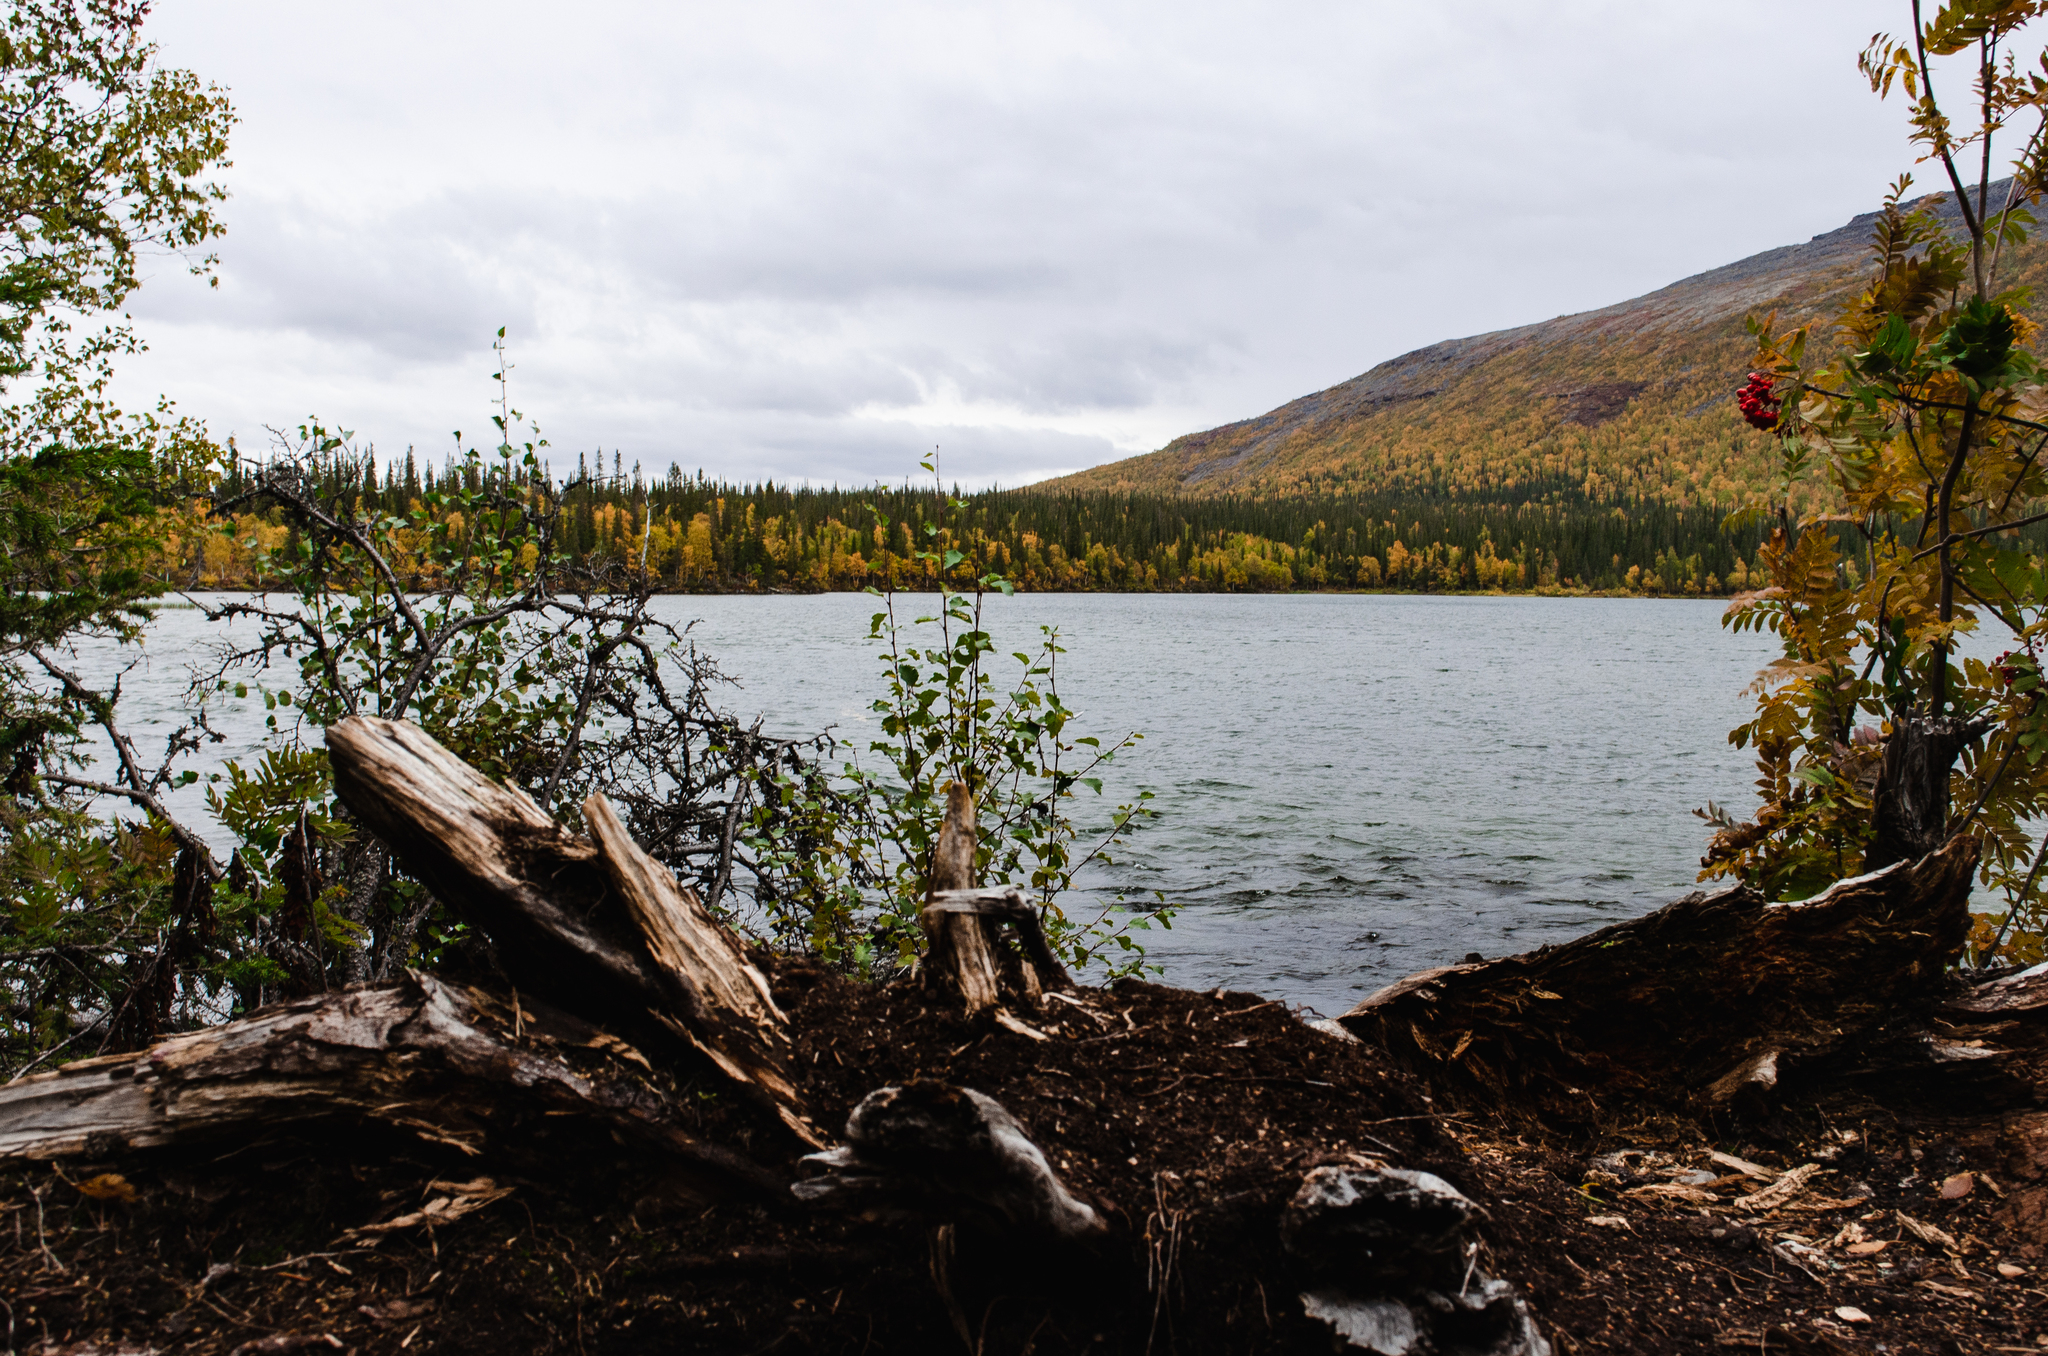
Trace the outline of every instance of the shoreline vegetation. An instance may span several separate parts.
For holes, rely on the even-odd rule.
[[[996,573],[1026,592],[1391,592],[1724,597],[1764,585],[1757,527],[1729,528],[1720,509],[1633,501],[1491,500],[1353,495],[1300,500],[996,488],[971,494],[880,486],[864,490],[731,484],[674,469],[657,481],[615,463],[610,473],[579,458],[578,473],[562,485],[561,550],[587,565],[616,564],[656,592],[724,594],[936,589]],[[464,533],[461,512],[437,507],[437,496],[458,496],[476,470],[456,461],[422,467],[411,453],[380,466],[369,453],[335,456],[319,469],[323,494],[389,521],[385,535],[395,564],[431,588],[428,532]],[[166,538],[158,569],[171,585],[232,591],[266,587],[283,576],[269,564],[290,555],[294,531],[275,507],[217,517],[195,504]],[[221,486],[220,500],[233,501],[248,470],[237,465]],[[941,578],[941,559],[960,556]]]

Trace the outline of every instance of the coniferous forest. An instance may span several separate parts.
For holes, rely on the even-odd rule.
[[[1729,525],[1719,508],[1587,496],[1579,485],[1517,486],[1513,496],[1333,493],[1279,497],[997,488],[973,493],[882,486],[854,489],[732,484],[673,468],[662,480],[584,459],[564,485],[563,547],[592,563],[614,560],[647,572],[664,589],[700,592],[804,592],[922,586],[933,579],[932,551],[957,550],[966,558],[956,570],[999,574],[1021,589],[1039,591],[1254,591],[1335,590],[1611,592],[1694,596],[1732,593],[1751,585],[1762,526]],[[256,508],[189,537],[168,565],[189,586],[237,588],[264,584],[263,554],[281,547],[290,533],[275,513]],[[400,516],[476,471],[449,461],[438,467],[409,455],[402,459],[333,457],[324,468],[329,493],[351,487],[364,507]],[[232,499],[240,470],[222,487]]]

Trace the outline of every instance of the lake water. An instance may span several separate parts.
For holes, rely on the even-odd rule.
[[[1647,911],[1693,888],[1707,827],[1689,812],[1709,799],[1744,806],[1753,763],[1725,740],[1749,704],[1741,691],[1776,651],[1755,636],[1723,633],[1720,602],[1377,595],[1035,595],[991,601],[988,625],[1000,651],[1027,648],[1042,623],[1066,633],[1061,691],[1086,733],[1146,732],[1104,794],[1151,789],[1158,814],[1111,875],[1115,885],[1164,893],[1184,908],[1171,931],[1150,933],[1147,952],[1175,984],[1246,989],[1339,1013],[1382,984],[1427,966],[1530,949]],[[745,684],[733,704],[787,730],[864,727],[878,670],[865,631],[874,600],[860,596],[683,599],[705,647]]]
[[[1711,798],[1747,812],[1752,762],[1724,739],[1750,706],[1741,691],[1775,651],[1767,638],[1723,633],[1717,601],[1355,595],[1030,595],[989,601],[987,621],[1000,653],[1032,648],[1042,623],[1062,627],[1061,693],[1079,715],[1070,731],[1109,738],[1135,728],[1147,734],[1105,788],[1105,801],[1149,788],[1159,814],[1101,883],[1166,895],[1184,908],[1171,930],[1147,935],[1148,955],[1174,984],[1254,990],[1335,1014],[1390,980],[1431,965],[1531,949],[1645,912],[1693,888],[1706,826],[1689,812]],[[656,600],[663,616],[698,620],[693,635],[737,681],[728,705],[784,734],[825,728],[865,745],[880,671],[866,627],[875,599],[845,594],[804,597],[673,597]],[[172,719],[187,667],[215,637],[195,610],[162,611],[123,703],[140,742]],[[235,734],[222,756],[244,751],[260,737],[260,707],[215,722]],[[197,812],[197,794],[184,792],[179,808]]]

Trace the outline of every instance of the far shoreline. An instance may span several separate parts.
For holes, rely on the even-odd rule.
[[[1521,590],[1432,590],[1337,588],[1270,590],[1014,589],[1015,596],[1052,597],[1134,597],[1169,598],[1217,597],[1262,598],[1339,597],[1587,599],[1650,602],[1670,601],[1733,604],[1742,594],[1651,593],[1616,590],[1546,588]],[[936,588],[899,588],[895,590],[747,588],[719,589],[662,587],[650,591],[650,597],[799,598],[834,596],[940,596]],[[141,601],[142,606],[161,607],[160,598],[183,594],[214,594],[256,597],[293,592],[289,589],[198,584],[167,587],[164,593]],[[430,597],[437,591],[421,590],[408,596]],[[957,595],[977,592],[972,588],[946,590]],[[1000,596],[1002,590],[988,589],[980,592]],[[585,596],[564,589],[561,596]]]

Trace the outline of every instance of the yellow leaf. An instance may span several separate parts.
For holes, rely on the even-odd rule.
[[[112,1173],[106,1173],[89,1178],[79,1183],[78,1188],[81,1193],[96,1200],[116,1200],[132,1204],[137,1198],[137,1192],[123,1175]]]

